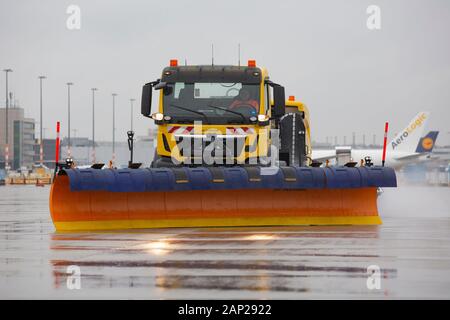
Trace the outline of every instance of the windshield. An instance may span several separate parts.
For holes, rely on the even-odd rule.
[[[164,109],[163,114],[171,117],[173,122],[184,122],[201,121],[212,124],[249,123],[249,118],[258,114],[260,105],[259,90],[260,86],[256,84],[230,83],[189,83],[178,82],[174,83],[169,83],[163,90],[163,103]]]

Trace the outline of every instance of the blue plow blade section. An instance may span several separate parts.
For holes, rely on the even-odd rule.
[[[293,167],[267,168],[253,168],[251,172],[246,167],[225,167],[212,169],[205,167],[161,168],[126,169],[66,169],[59,172],[60,176],[66,174],[69,178],[71,191],[95,191],[128,192],[169,191],[204,190],[270,189],[348,189],[374,187],[397,187],[395,171],[388,167],[372,166],[374,167]],[[218,172],[221,179],[217,179]]]

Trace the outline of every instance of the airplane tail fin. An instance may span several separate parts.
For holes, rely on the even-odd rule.
[[[434,146],[439,133],[439,131],[429,131],[428,134],[420,139],[416,149],[415,152],[418,153],[427,153],[432,152]]]
[[[422,111],[417,114],[408,125],[408,126],[399,132],[390,142],[390,147],[391,151],[397,151],[413,153],[416,152],[417,145],[422,136],[424,129],[426,123],[429,117],[429,112]]]

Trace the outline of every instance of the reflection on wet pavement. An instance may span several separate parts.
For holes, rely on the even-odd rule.
[[[358,226],[330,227],[214,228],[137,230],[129,232],[77,233],[55,234],[48,212],[48,189],[29,186],[2,187],[0,198],[0,298],[114,298],[155,299],[212,298],[216,299],[241,298],[261,299],[272,298],[300,299],[307,298],[450,298],[450,219],[446,217],[427,218],[384,217],[384,225],[377,227]],[[380,266],[381,288],[372,290],[367,287],[368,267],[372,265]],[[70,290],[66,284],[72,275],[67,273],[68,266],[79,266],[81,274],[81,290]]]

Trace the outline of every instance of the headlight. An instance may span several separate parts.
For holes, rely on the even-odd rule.
[[[171,116],[167,115],[163,117],[164,121],[170,121],[171,120]]]
[[[267,115],[258,115],[258,121],[260,122],[264,122],[269,120],[269,116]]]
[[[248,119],[252,122],[256,122],[258,120],[257,117],[253,116],[252,116]]]
[[[158,121],[162,121],[164,119],[164,115],[161,113],[155,113],[151,115],[151,118],[154,120]]]

